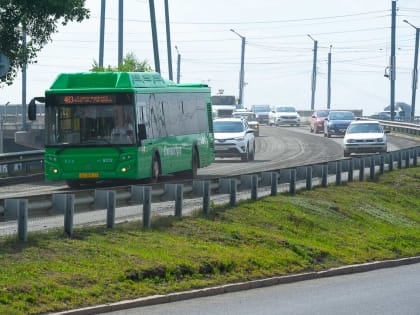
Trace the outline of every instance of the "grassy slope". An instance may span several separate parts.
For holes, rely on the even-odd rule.
[[[234,208],[225,207],[215,208],[209,217],[158,218],[153,221],[153,230],[143,231],[140,222],[122,224],[111,230],[101,227],[77,230],[73,239],[64,236],[61,231],[37,234],[31,234],[27,243],[19,244],[14,239],[0,239],[0,314],[30,314],[72,308],[218,284],[312,270],[318,270],[341,265],[416,255],[420,253],[420,168],[411,168],[384,174],[378,182],[355,182],[344,185],[299,192],[296,196],[281,195],[262,199],[253,203],[242,203]]]

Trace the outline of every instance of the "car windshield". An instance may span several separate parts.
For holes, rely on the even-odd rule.
[[[329,111],[317,111],[316,114],[317,117],[327,117],[329,113]]]
[[[296,111],[295,108],[291,107],[276,107],[276,111],[279,112],[294,112]]]
[[[349,112],[331,112],[329,118],[332,120],[354,120],[354,116],[353,113]]]
[[[256,112],[269,112],[270,110],[269,106],[257,106],[253,108],[253,111]]]
[[[244,127],[242,122],[240,121],[214,121],[213,124],[214,132],[217,133],[229,133],[240,132],[244,131]]]
[[[379,124],[375,124],[367,123],[365,124],[353,124],[348,127],[347,133],[381,133],[383,132],[382,128]]]

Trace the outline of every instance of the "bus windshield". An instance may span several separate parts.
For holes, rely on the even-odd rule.
[[[46,106],[46,145],[78,145],[82,146],[114,144],[124,144],[131,145],[136,143],[135,134],[135,124],[133,120],[135,116],[133,105],[123,104],[72,104],[70,105],[64,104],[62,105]]]

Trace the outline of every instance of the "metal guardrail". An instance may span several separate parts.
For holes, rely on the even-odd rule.
[[[16,225],[19,240],[26,240],[28,228],[32,231],[63,227],[63,215],[65,233],[71,235],[73,230],[73,220],[78,225],[102,225],[105,221],[108,227],[113,227],[116,220],[120,222],[136,219],[142,214],[144,227],[149,228],[151,223],[150,219],[152,214],[152,199],[157,205],[153,211],[154,215],[173,215],[179,217],[200,208],[205,214],[211,203],[236,205],[237,199],[246,200],[256,200],[259,195],[275,195],[280,192],[285,192],[294,195],[298,189],[305,189],[309,190],[316,186],[326,187],[334,181],[336,185],[355,180],[363,181],[369,177],[372,181],[378,173],[383,174],[386,170],[391,171],[395,168],[400,169],[418,165],[417,161],[420,154],[420,146],[417,147],[384,153],[350,158],[316,164],[306,165],[257,173],[210,180],[195,181],[182,184],[165,184],[163,189],[149,186],[139,186],[122,187],[115,189],[97,189],[89,191],[75,191],[67,193],[56,193],[24,199],[11,198],[4,200],[0,210],[6,222],[0,223],[0,235],[16,234]],[[165,200],[176,204],[164,205]],[[116,207],[123,209],[116,215]],[[138,206],[143,204],[143,212]]]

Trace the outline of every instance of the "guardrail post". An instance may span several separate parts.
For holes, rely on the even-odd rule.
[[[375,160],[374,156],[371,156],[370,159],[370,178],[372,181],[375,177]]]
[[[183,198],[183,185],[181,184],[177,184],[175,188],[175,215],[176,217],[181,218],[182,216]]]
[[[359,181],[364,181],[364,177],[365,165],[365,159],[363,158],[360,159],[359,174]]]
[[[74,199],[75,199],[73,194],[67,194],[65,198],[66,198],[66,206],[64,214],[64,231],[68,236],[72,237],[73,236],[73,232],[74,212]]]
[[[413,151],[413,166],[416,167],[417,165],[417,148],[414,148]]]
[[[393,165],[394,163],[393,158],[393,154],[391,151],[389,154],[389,163],[388,165],[389,171],[393,171]]]
[[[354,181],[353,180],[354,166],[354,162],[353,158],[350,158],[348,161],[348,182]]]
[[[293,195],[296,193],[296,169],[291,169],[290,176],[290,181],[289,192],[292,196]]]
[[[17,216],[18,222],[18,240],[21,241],[26,242],[27,240],[27,236],[28,232],[27,231],[28,211],[28,200],[24,199],[19,199],[18,202]]]
[[[271,196],[275,196],[277,195],[278,187],[278,173],[276,172],[272,172],[271,175]]]
[[[152,187],[146,185],[143,189],[143,227],[147,229],[151,227],[151,213],[152,193]]]
[[[398,151],[398,162],[397,160],[398,164],[396,165],[398,165],[398,169],[401,169],[402,167],[402,151],[400,151],[402,150]]]
[[[236,179],[230,179],[230,206],[232,206],[232,207],[236,205],[236,199],[237,183]]]
[[[306,169],[306,188],[307,190],[311,190],[312,188],[312,166],[307,166]]]
[[[384,170],[385,158],[384,154],[380,154],[380,173],[381,175],[384,174]]]
[[[114,228],[115,224],[115,217],[116,199],[116,192],[114,191],[107,191],[107,228]]]
[[[405,150],[405,168],[409,168],[410,166],[410,152],[409,150]]]
[[[321,182],[322,187],[327,187],[328,181],[328,164],[323,164],[322,167],[322,184]]]
[[[211,191],[210,186],[210,181],[206,180],[203,184],[203,212],[205,215],[209,214],[210,204],[210,195]]]
[[[342,161],[337,161],[336,166],[336,185],[341,185],[342,181],[341,179],[342,167]]]
[[[258,197],[258,176],[256,175],[252,175],[251,180],[251,200],[256,201]]]

